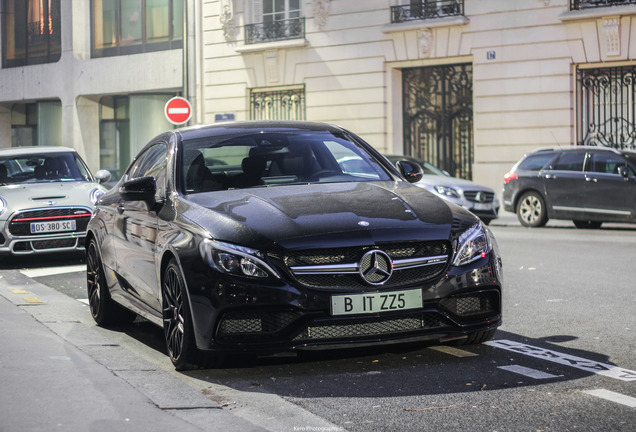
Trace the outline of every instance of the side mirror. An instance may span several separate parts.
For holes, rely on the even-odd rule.
[[[423,175],[423,169],[419,164],[409,161],[402,160],[397,162],[396,165],[400,172],[406,180],[410,183],[414,183],[422,179]]]
[[[108,182],[111,178],[111,174],[108,170],[102,169],[98,171],[97,171],[94,176],[100,185],[101,184]]]
[[[625,166],[619,166],[618,168],[618,172],[624,179],[628,179],[629,173],[629,171],[627,167]]]
[[[119,189],[119,193],[122,198],[127,201],[143,201],[147,203],[149,208],[153,206],[157,189],[156,186],[156,180],[152,177],[140,177],[125,182]]]

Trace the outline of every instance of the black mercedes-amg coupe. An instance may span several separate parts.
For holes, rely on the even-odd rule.
[[[156,137],[142,149],[118,183],[99,200],[87,231],[87,286],[92,316],[99,325],[130,322],[138,315],[163,328],[169,355],[177,370],[209,366],[226,353],[272,354],[309,349],[328,349],[407,342],[478,343],[492,338],[501,321],[502,297],[501,257],[491,232],[475,215],[411,184],[422,176],[421,166],[405,160],[394,166],[355,134],[334,125],[305,122],[237,122],[171,130]]]

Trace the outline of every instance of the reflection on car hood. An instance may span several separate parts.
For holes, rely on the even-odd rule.
[[[90,200],[90,191],[101,186],[91,182],[77,182],[72,182],[36,183],[8,185],[0,186],[0,194],[7,203],[8,209],[3,216],[5,216],[17,210],[53,206],[83,206],[92,208],[93,204]]]
[[[276,242],[287,248],[302,247],[315,247],[328,243],[335,245],[341,242],[348,245],[387,241],[401,241],[449,238],[452,218],[450,206],[432,194],[401,182],[353,182],[313,185],[297,185],[243,189],[188,195],[185,200],[197,204],[186,211],[184,216],[197,222],[217,239],[247,244]],[[469,218],[468,224],[473,220],[471,215],[463,214],[458,218]],[[214,212],[204,211],[199,205]]]
[[[416,185],[421,187],[442,185],[440,186],[449,186],[459,188],[465,190],[485,190],[489,191],[494,192],[491,188],[475,183],[471,181],[454,177],[441,176],[435,175],[427,175],[425,174],[421,180],[416,183]]]

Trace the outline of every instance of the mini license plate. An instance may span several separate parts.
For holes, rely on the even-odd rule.
[[[76,231],[76,220],[65,220],[63,221],[37,222],[31,222],[30,227],[31,234],[46,233],[54,232],[71,231]]]
[[[493,204],[489,203],[476,203],[472,206],[476,210],[490,210],[493,208]]]
[[[389,292],[356,294],[346,295],[333,295],[331,299],[331,315],[363,314],[414,309],[422,307],[422,293],[421,289]]]

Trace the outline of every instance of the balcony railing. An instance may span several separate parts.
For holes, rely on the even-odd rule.
[[[605,7],[627,5],[633,4],[632,5],[636,4],[636,0],[570,0],[570,10],[580,10],[585,9]]]
[[[304,38],[305,34],[305,21],[304,17],[253,24],[245,24],[245,44],[253,44],[267,42]]]
[[[412,0],[409,5],[391,6],[391,23],[398,23],[417,20],[440,18],[451,16],[460,16],[464,14],[464,0]]]

